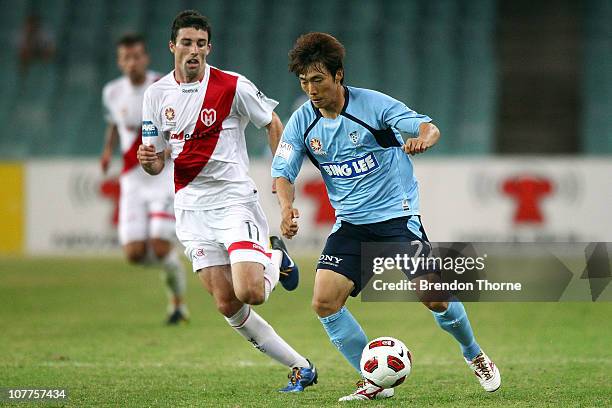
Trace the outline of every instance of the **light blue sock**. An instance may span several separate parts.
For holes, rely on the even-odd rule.
[[[432,311],[436,321],[441,328],[451,334],[459,343],[464,357],[471,361],[472,359],[476,357],[481,350],[479,345],[475,340],[473,332],[464,307],[462,303],[458,301],[449,301],[447,310],[440,313]]]
[[[359,324],[354,318],[347,308],[343,306],[339,311],[327,317],[319,318],[331,341],[355,369],[360,373],[360,361],[362,352],[368,341],[367,337]]]

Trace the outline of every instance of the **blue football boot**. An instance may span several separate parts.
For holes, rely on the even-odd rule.
[[[308,360],[309,367],[294,367],[288,375],[289,380],[287,386],[279,390],[279,392],[302,392],[305,388],[314,384],[317,384],[318,380],[318,373],[314,365]]]
[[[283,287],[288,291],[292,291],[297,288],[299,281],[299,270],[297,264],[292,260],[282,239],[276,236],[270,236],[270,244],[272,249],[279,250],[283,253],[283,255],[280,267],[280,276],[279,280]]]

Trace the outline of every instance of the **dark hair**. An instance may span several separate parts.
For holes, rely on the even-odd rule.
[[[141,43],[146,50],[145,38],[141,34],[137,33],[126,33],[121,36],[116,43],[117,47],[121,46],[130,47]]]
[[[172,25],[171,37],[171,41],[175,44],[178,32],[182,28],[194,28],[199,30],[203,30],[207,31],[208,35],[208,43],[212,42],[211,41],[211,26],[207,18],[199,13],[197,10],[186,10],[179,13],[175,18]]]
[[[298,76],[306,72],[308,68],[314,64],[318,68],[324,67],[335,77],[338,70],[343,69],[343,59],[345,55],[345,48],[336,38],[328,34],[319,32],[313,32],[299,36],[293,48],[289,53],[289,70]]]

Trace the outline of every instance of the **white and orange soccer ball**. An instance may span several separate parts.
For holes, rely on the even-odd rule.
[[[361,372],[364,378],[380,388],[391,388],[400,385],[411,374],[412,357],[410,352],[403,342],[391,337],[379,337],[369,342],[363,350],[360,365]]]

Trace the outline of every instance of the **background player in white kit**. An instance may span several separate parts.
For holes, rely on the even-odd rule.
[[[211,29],[207,19],[196,11],[188,10],[179,14],[173,22],[170,49],[174,55],[175,69],[146,90],[143,107],[143,143],[138,150],[138,157],[143,168],[152,175],[164,170],[164,149],[170,145],[174,162],[175,206],[177,236],[183,244],[203,285],[214,298],[217,308],[233,328],[263,353],[292,369],[287,386],[280,391],[298,392],[317,381],[317,373],[313,365],[291,347],[249,306],[263,303],[280,279],[285,289],[294,290],[298,282],[297,268],[288,255],[281,240],[272,236],[270,250],[268,242],[268,224],[258,201],[256,186],[248,174],[248,161],[244,131],[249,121],[259,128],[266,127],[272,152],[276,150],[283,128],[279,118],[274,112],[277,102],[266,97],[249,80],[238,74],[222,71],[205,63],[211,48]]]
[[[120,178],[119,239],[128,260],[133,263],[152,266],[159,265],[163,267],[163,278],[168,288],[170,301],[167,324],[175,324],[187,320],[187,311],[183,300],[186,288],[185,272],[178,255],[172,244],[175,234],[175,226],[173,210],[173,198],[172,166],[170,162],[158,178],[154,178],[144,172],[139,165],[136,153],[141,141],[142,102],[146,88],[158,79],[161,75],[147,70],[149,59],[143,38],[137,34],[126,34],[117,43],[117,63],[123,75],[107,84],[103,90],[103,103],[107,122],[106,139],[101,159],[102,172],[107,172],[112,156],[114,147],[119,137],[123,161],[123,167]]]

